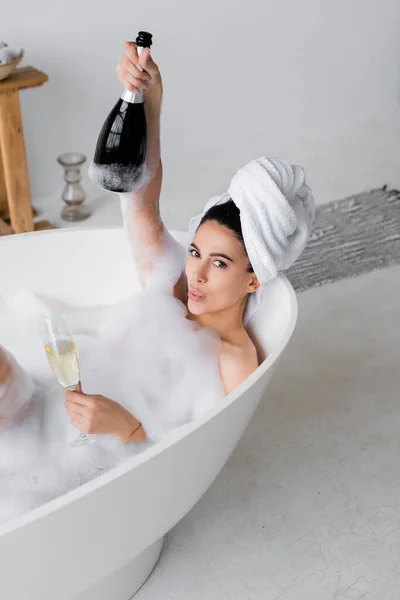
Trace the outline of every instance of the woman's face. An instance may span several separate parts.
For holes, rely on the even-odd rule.
[[[198,228],[192,243],[189,248],[189,255],[186,262],[185,270],[188,286],[188,309],[191,314],[198,315],[219,312],[231,308],[239,303],[243,303],[248,294],[255,291],[258,286],[258,281],[254,273],[248,273],[249,260],[240,241],[236,237],[232,231],[214,221],[207,221]]]

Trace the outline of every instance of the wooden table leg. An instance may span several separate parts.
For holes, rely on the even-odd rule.
[[[34,230],[28,175],[25,152],[19,99],[17,90],[0,93],[0,142],[4,177],[7,194],[11,225],[15,233],[21,233]]]
[[[9,218],[9,214],[7,198],[7,193],[5,185],[4,176],[2,165],[1,154],[0,150],[0,218],[6,219]]]
[[[13,231],[11,227],[4,221],[0,217],[0,236],[8,235],[13,234]]]

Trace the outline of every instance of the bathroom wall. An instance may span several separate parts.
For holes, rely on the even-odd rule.
[[[305,167],[319,203],[383,184],[400,185],[398,158],[400,149],[399,81],[400,59],[400,3],[396,0],[279,0],[203,0],[199,2],[179,0],[120,0],[114,3],[83,1],[18,0],[2,6],[0,37],[25,48],[24,64],[37,66],[50,76],[45,86],[20,93],[32,193],[33,198],[52,198],[58,203],[62,187],[62,170],[56,162],[57,154],[66,151],[81,151],[91,158],[101,124],[122,90],[114,70],[124,40],[134,38],[139,28],[154,33],[153,55],[162,70],[165,93],[163,109],[162,140],[165,171],[163,207],[171,226],[181,227],[209,196],[226,188],[235,169],[247,161],[262,154],[282,156]],[[85,171],[84,182],[93,205],[103,195],[89,182]]]

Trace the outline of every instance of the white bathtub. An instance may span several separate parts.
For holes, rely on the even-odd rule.
[[[297,303],[293,289],[285,277],[280,277],[269,284],[262,306],[254,322],[253,334],[268,357],[248,380],[221,402],[218,408],[197,421],[176,430],[144,453],[128,460],[112,471],[57,499],[0,527],[0,597],[5,600],[126,600],[135,593],[150,574],[160,554],[165,534],[188,513],[213,482],[236,445],[253,414],[270,380],[274,365],[291,337],[297,318]],[[130,295],[136,287],[134,272],[127,244],[121,229],[72,229],[4,237],[0,239],[0,297],[24,288],[57,296],[64,300],[85,305],[102,304],[119,300]],[[184,244],[186,235],[176,232],[175,237]]]

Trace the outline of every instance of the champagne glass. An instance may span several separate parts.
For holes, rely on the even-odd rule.
[[[74,391],[78,388],[80,381],[80,373],[79,356],[67,317],[63,314],[59,316],[52,316],[44,320],[44,342],[47,359],[54,374],[60,383],[65,389]],[[98,437],[93,434],[80,433],[77,439],[69,444],[74,447],[83,446],[90,443]]]

